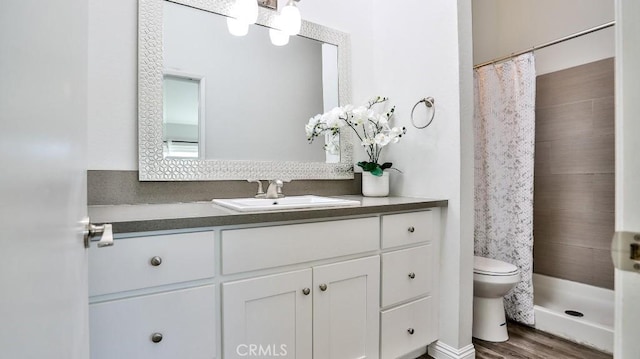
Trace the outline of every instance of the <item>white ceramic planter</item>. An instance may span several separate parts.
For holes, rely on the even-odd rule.
[[[362,177],[362,195],[369,197],[383,197],[388,196],[389,192],[389,172],[383,172],[383,175],[378,177],[373,175],[369,172],[363,172]]]

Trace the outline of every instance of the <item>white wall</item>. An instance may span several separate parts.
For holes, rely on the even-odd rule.
[[[454,1],[420,0],[403,1],[401,6],[395,2],[376,0],[374,8],[374,48],[375,92],[370,94],[389,96],[393,104],[397,105],[395,116],[396,124],[406,126],[407,132],[400,142],[387,148],[383,160],[390,160],[403,174],[392,173],[392,194],[418,197],[447,198],[449,202],[444,223],[444,239],[442,246],[441,280],[440,339],[446,345],[458,349],[471,346],[473,237],[473,182],[472,83],[471,0]],[[436,104],[436,117],[431,126],[421,131],[411,126],[410,110],[419,99],[432,95]],[[417,116],[427,116],[426,111],[416,111],[416,119],[424,124]]]
[[[581,31],[614,20],[614,0],[473,0],[474,65],[519,51]],[[536,51],[536,68],[539,75],[615,56],[614,40],[615,36],[613,27],[601,31]]]
[[[88,66],[88,170],[138,170],[137,119],[137,1],[125,0],[89,0],[88,5],[89,10],[88,33],[89,45]]]

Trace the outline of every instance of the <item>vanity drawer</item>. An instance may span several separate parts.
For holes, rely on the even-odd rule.
[[[428,294],[432,291],[433,285],[434,262],[433,245],[429,244],[413,248],[386,253],[382,255],[382,295],[381,306],[386,307],[395,303]]]
[[[365,218],[264,227],[241,229],[225,230],[221,232],[222,252],[222,274],[229,274],[280,266],[377,250],[379,246],[379,221],[377,217]]]
[[[381,312],[381,359],[394,359],[423,347],[429,344],[437,339],[435,318],[432,317],[434,303],[432,297],[427,297],[396,308]]]
[[[437,233],[437,212],[433,210],[417,212],[388,215],[382,216],[382,249],[424,242],[433,240]]]
[[[89,295],[93,296],[186,281],[213,277],[215,273],[214,248],[214,235],[212,231],[119,239],[112,246],[100,248],[94,246],[89,251]]]
[[[91,359],[135,358],[140,359],[173,359],[177,358],[204,359],[216,358],[215,289],[213,285],[201,287],[89,305],[90,327],[90,341]]]

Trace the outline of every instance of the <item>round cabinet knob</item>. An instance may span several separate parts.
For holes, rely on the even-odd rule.
[[[309,295],[310,293],[310,289],[308,288],[304,288],[302,291],[303,294],[305,295]]]
[[[410,272],[408,275],[408,276],[410,279],[414,279],[415,278],[415,274],[414,272]]]
[[[158,256],[155,256],[151,258],[150,263],[152,266],[156,266],[156,267],[162,264],[162,258]]]
[[[160,333],[153,333],[151,337],[151,341],[154,343],[158,343],[162,341],[163,337],[164,336]]]
[[[326,291],[327,289],[327,285],[323,283],[324,284],[320,284],[319,287],[321,291]]]
[[[415,331],[414,330],[413,328],[410,328],[406,331],[411,335],[413,335]]]
[[[410,233],[414,233],[415,232],[415,228],[412,226],[411,225],[408,229],[409,234]]]

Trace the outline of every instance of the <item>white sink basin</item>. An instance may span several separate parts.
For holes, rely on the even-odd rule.
[[[212,202],[216,204],[242,212],[257,211],[272,211],[292,209],[317,208],[330,207],[360,206],[360,202],[355,200],[350,200],[309,195],[303,196],[292,196],[275,199],[251,198],[215,199]]]

